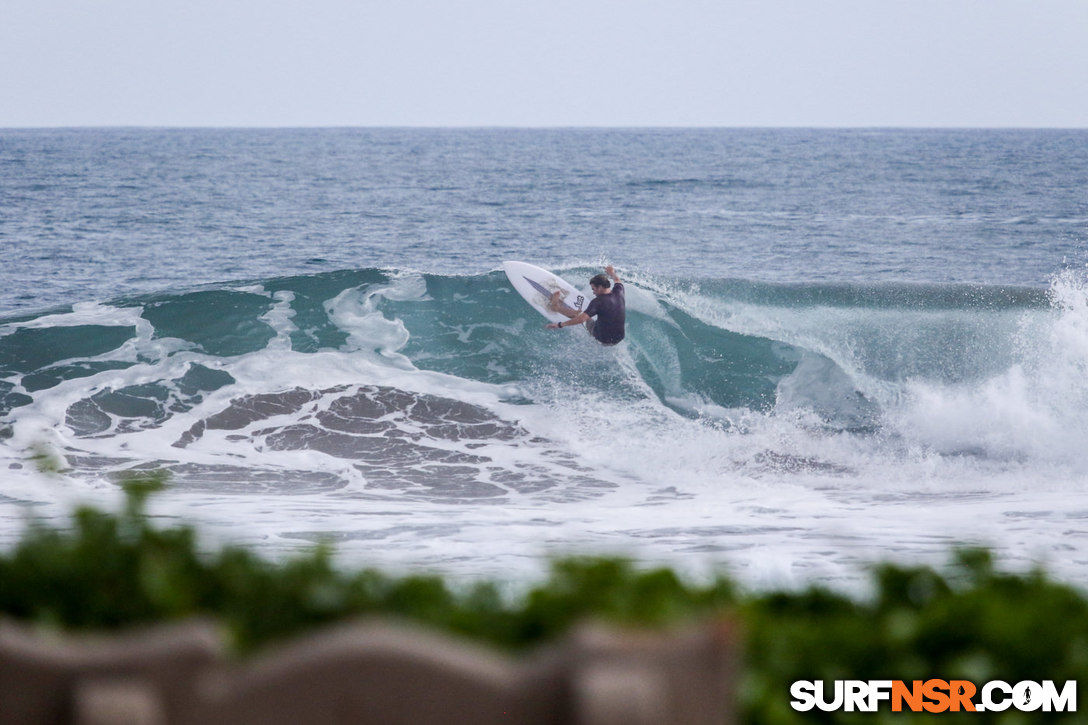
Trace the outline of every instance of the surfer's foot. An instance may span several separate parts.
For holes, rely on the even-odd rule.
[[[558,311],[560,308],[560,301],[562,294],[562,290],[558,290],[553,292],[549,301],[548,306],[549,310]]]

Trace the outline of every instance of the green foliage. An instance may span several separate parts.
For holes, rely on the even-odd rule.
[[[202,553],[193,527],[156,528],[145,514],[146,499],[168,484],[166,477],[153,473],[122,479],[126,503],[116,515],[85,507],[75,511],[70,528],[59,530],[34,522],[14,550],[0,553],[0,614],[59,628],[112,628],[197,615],[212,615],[224,623],[240,652],[346,617],[380,613],[411,619],[510,649],[521,649],[558,637],[579,621],[593,618],[642,627],[659,627],[692,619],[733,616],[746,636],[740,696],[743,720],[750,725],[803,723],[918,722],[933,716],[892,713],[793,712],[789,686],[796,680],[877,679],[966,679],[980,684],[996,678],[1013,683],[1023,680],[1088,681],[1088,599],[1080,590],[1052,580],[1043,572],[1001,573],[987,550],[958,550],[946,570],[885,564],[874,567],[872,597],[855,598],[814,585],[798,591],[742,593],[725,577],[694,585],[666,569],[648,570],[619,558],[571,558],[554,561],[548,579],[517,597],[505,596],[494,582],[454,588],[436,576],[392,577],[374,570],[347,572],[335,566],[330,550],[320,547],[285,562],[271,562],[240,546]],[[1013,709],[1002,713],[945,713],[944,722],[1021,723],[1025,715]],[[1051,713],[1047,722],[1072,721],[1076,714]]]
[[[796,680],[879,679],[965,679],[979,684],[998,679],[1014,684],[1022,680],[1088,681],[1088,600],[1080,590],[1051,580],[1040,570],[1019,576],[997,572],[990,552],[978,549],[955,551],[951,569],[943,574],[928,568],[884,564],[874,569],[875,598],[865,604],[815,587],[796,594],[771,593],[755,597],[741,605],[748,635],[746,681],[743,693],[747,722],[753,725],[811,722],[840,723],[881,722],[880,716],[897,723],[930,722],[933,714],[793,712],[782,693]],[[941,722],[1020,723],[1027,715],[1013,709],[1000,713],[943,713]],[[1047,713],[1047,722],[1074,722],[1077,714]]]

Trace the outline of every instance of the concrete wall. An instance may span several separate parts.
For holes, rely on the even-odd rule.
[[[214,622],[193,621],[111,636],[44,635],[10,621],[0,621],[0,725],[263,725],[402,724],[725,725],[733,723],[732,692],[736,646],[731,627],[724,622],[668,633],[632,632],[587,625],[559,643],[522,658],[513,658],[448,636],[389,621],[358,621],[321,630],[240,663],[227,658],[223,640]]]

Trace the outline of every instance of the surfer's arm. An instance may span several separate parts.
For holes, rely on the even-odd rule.
[[[619,283],[622,281],[619,277],[615,272],[613,265],[608,265],[605,269],[605,273],[611,278],[614,283]]]
[[[556,329],[560,327],[570,327],[580,325],[591,317],[583,311],[567,320],[557,323],[551,323],[545,326],[548,329]]]

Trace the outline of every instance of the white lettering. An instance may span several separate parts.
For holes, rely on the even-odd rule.
[[[1076,712],[1077,686],[1076,681],[1066,681],[1061,693],[1058,692],[1054,682],[1049,680],[1042,683],[1044,702],[1044,711],[1049,712],[1053,709],[1059,712]]]
[[[821,711],[830,712],[837,710],[842,707],[845,698],[844,693],[843,681],[837,679],[834,683],[834,699],[830,702],[825,701],[824,684],[822,681],[817,683],[817,706]]]
[[[1012,700],[1009,696],[1013,694],[1013,689],[1007,682],[996,680],[987,683],[982,689],[981,695],[986,711],[1006,711],[1012,704]],[[1003,696],[999,699],[995,699],[993,695],[995,690],[1000,692]]]
[[[928,694],[930,687],[936,692],[950,691],[952,709],[973,709],[978,712],[1003,712],[1012,707],[1023,712],[1046,711],[1077,712],[1077,681],[1069,680],[1060,686],[1054,681],[1021,681],[1014,686],[1002,680],[992,680],[981,686],[978,699],[967,698],[966,693],[974,690],[974,684],[963,681],[951,681],[953,686],[942,680],[929,680],[924,683]],[[790,704],[795,711],[807,712],[815,708],[825,712],[844,710],[848,712],[877,712],[883,702],[894,702],[897,710],[905,703],[916,712],[930,708],[932,703],[921,704],[910,695],[910,689],[893,698],[897,687],[901,687],[906,683],[889,680],[836,680],[832,682],[800,680],[791,684],[790,692],[793,698]]]
[[[791,687],[790,692],[794,700],[791,701],[791,706],[795,711],[806,712],[812,709],[816,705],[815,694],[815,685],[810,681],[795,681]]]
[[[855,680],[845,681],[845,709],[847,712],[860,711],[870,711],[867,705],[867,693],[868,687],[864,681]]]
[[[1042,706],[1042,689],[1039,684],[1029,681],[1022,681],[1013,688],[1013,701],[1019,711],[1029,712],[1037,710]]]
[[[883,700],[891,700],[891,692],[893,684],[891,680],[869,681],[870,687],[868,701],[868,712],[876,712],[879,708],[879,702]]]

